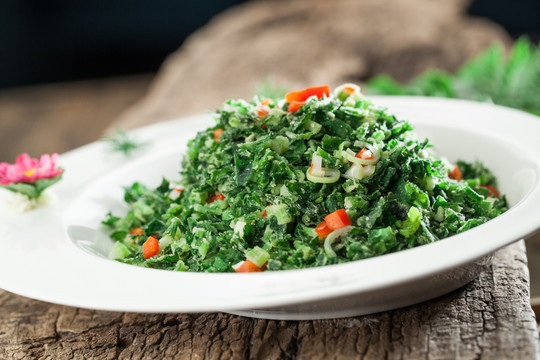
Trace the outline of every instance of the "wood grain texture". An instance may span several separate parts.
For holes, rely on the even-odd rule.
[[[0,359],[239,359],[401,359],[405,358],[452,359],[533,359],[539,357],[538,334],[535,319],[528,300],[529,286],[524,243],[518,242],[495,253],[491,267],[477,279],[457,291],[427,302],[401,309],[377,314],[342,319],[311,321],[278,321],[254,319],[221,313],[191,314],[150,314],[122,313],[88,310],[50,304],[20,297],[0,290]]]

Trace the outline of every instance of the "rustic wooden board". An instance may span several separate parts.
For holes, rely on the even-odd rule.
[[[21,297],[0,290],[0,359],[266,359],[399,359],[403,358],[460,359],[526,359],[537,358],[539,354],[537,325],[528,300],[529,287],[524,244],[520,242],[496,252],[490,268],[477,279],[460,289],[442,297],[418,305],[377,314],[343,319],[312,321],[277,321],[246,318],[222,313],[192,314],[135,314],[87,310],[50,304]]]

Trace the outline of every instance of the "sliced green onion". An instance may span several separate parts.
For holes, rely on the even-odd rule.
[[[374,147],[370,145],[366,146],[361,146],[372,152],[374,158],[370,159],[365,159],[356,157],[356,155],[352,150],[348,149],[342,152],[343,155],[347,160],[356,164],[367,165],[375,165],[380,159],[381,154],[379,149]]]
[[[260,247],[257,246],[252,249],[248,250],[246,253],[246,259],[250,261],[260,268],[267,262],[270,256],[268,252]]]
[[[346,181],[342,186],[346,193],[350,193],[351,192],[357,188],[359,184],[355,181],[352,179],[350,179]]]
[[[372,138],[375,142],[380,143],[385,137],[384,132],[383,132],[379,130],[372,134]]]
[[[280,188],[280,195],[285,197],[287,196],[291,196],[291,194],[288,188],[284,183]]]
[[[305,124],[305,128],[309,131],[315,133],[313,134],[317,134],[321,129],[322,127],[322,125],[314,121],[310,120],[307,120]]]
[[[132,254],[132,252],[126,245],[119,241],[116,241],[111,250],[109,254],[109,258],[114,260],[121,259],[122,259]]]
[[[282,136],[277,136],[277,137],[267,142],[267,146],[274,151],[280,155],[284,153],[289,149],[289,145],[290,145],[289,141],[286,137]]]
[[[340,171],[336,169],[334,169],[322,168],[321,170],[322,176],[311,174],[309,168],[306,172],[306,176],[309,181],[317,183],[333,183],[339,180],[340,175]]]
[[[351,231],[353,227],[351,225],[335,230],[328,235],[325,239],[324,244],[324,249],[327,256],[332,257],[336,257],[336,253],[334,251],[331,246],[332,244],[338,237]]]
[[[267,215],[268,217],[275,216],[279,225],[283,225],[289,223],[293,221],[293,219],[289,212],[288,207],[286,204],[279,204],[275,205],[271,205],[266,207]]]
[[[173,239],[171,235],[167,234],[165,235],[159,239],[159,247],[160,251],[171,245],[174,239]]]
[[[243,238],[244,234],[244,228],[246,224],[246,223],[242,218],[235,223],[233,230],[233,233],[236,234],[241,238]]]
[[[350,83],[346,83],[337,87],[334,91],[334,96],[339,99],[339,100],[344,101],[350,96],[354,94],[357,95],[361,95],[361,90],[359,86],[355,84]]]
[[[364,168],[361,164],[353,163],[349,169],[343,174],[343,177],[350,179],[354,179],[358,180],[363,178],[364,176]]]
[[[322,169],[322,157],[318,155],[315,153],[313,153],[312,158],[312,163],[310,168],[308,171],[308,173],[314,176],[323,177],[324,173]]]
[[[354,146],[357,147],[362,148],[364,147],[368,149],[374,148],[372,144],[365,141],[356,140],[354,143]]]
[[[370,176],[375,172],[376,166],[374,165],[365,165],[363,168],[364,171],[363,178],[366,178]]]
[[[435,187],[437,183],[437,179],[432,176],[426,176],[424,179],[424,188],[429,191],[432,191]]]

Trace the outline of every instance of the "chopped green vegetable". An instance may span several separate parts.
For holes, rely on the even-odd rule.
[[[178,271],[203,272],[244,272],[305,268],[363,259],[430,243],[461,232],[488,221],[506,210],[505,198],[498,195],[494,176],[480,163],[456,163],[460,170],[433,156],[428,141],[416,141],[410,125],[376,106],[360,94],[358,86],[347,84],[337,89],[337,96],[327,96],[326,86],[296,93],[308,94],[322,88],[324,93],[308,97],[303,105],[292,113],[286,100],[266,101],[256,97],[253,101],[229,100],[215,114],[216,126],[200,132],[190,142],[182,163],[181,184],[171,184],[166,179],[154,190],[136,182],[124,191],[129,210],[123,218],[109,213],[103,224],[112,229],[111,236],[116,242],[110,257],[129,264]],[[143,254],[143,245],[150,236],[158,240],[146,244],[147,252]],[[460,173],[464,180],[449,177]]]
[[[257,246],[247,252],[246,253],[246,259],[250,261],[260,268],[267,262],[270,256],[268,252],[261,248]]]

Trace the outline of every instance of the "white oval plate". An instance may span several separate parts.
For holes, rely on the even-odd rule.
[[[501,192],[507,194],[511,209],[496,219],[466,232],[435,243],[396,253],[344,264],[309,269],[251,274],[221,274],[185,273],[142,268],[111,261],[105,257],[112,244],[100,224],[108,210],[118,213],[124,210],[122,188],[137,180],[153,187],[158,185],[162,175],[175,178],[188,139],[214,122],[207,114],[149,126],[131,132],[132,136],[150,145],[131,160],[112,153],[104,142],[96,142],[62,155],[60,165],[66,169],[64,178],[51,189],[57,199],[52,204],[21,214],[12,213],[7,206],[0,206],[0,245],[3,255],[0,264],[0,287],[21,295],[54,303],[102,310],[148,312],[204,312],[223,311],[256,317],[279,319],[318,319],[357,315],[387,310],[423,301],[453,290],[474,278],[487,262],[492,251],[534,233],[540,225],[540,119],[527,113],[492,105],[456,100],[416,97],[373,97],[375,103],[388,107],[391,113],[411,121],[420,137],[429,137],[438,154],[450,159],[481,160],[497,175]],[[0,190],[0,203],[4,203],[11,193]]]

